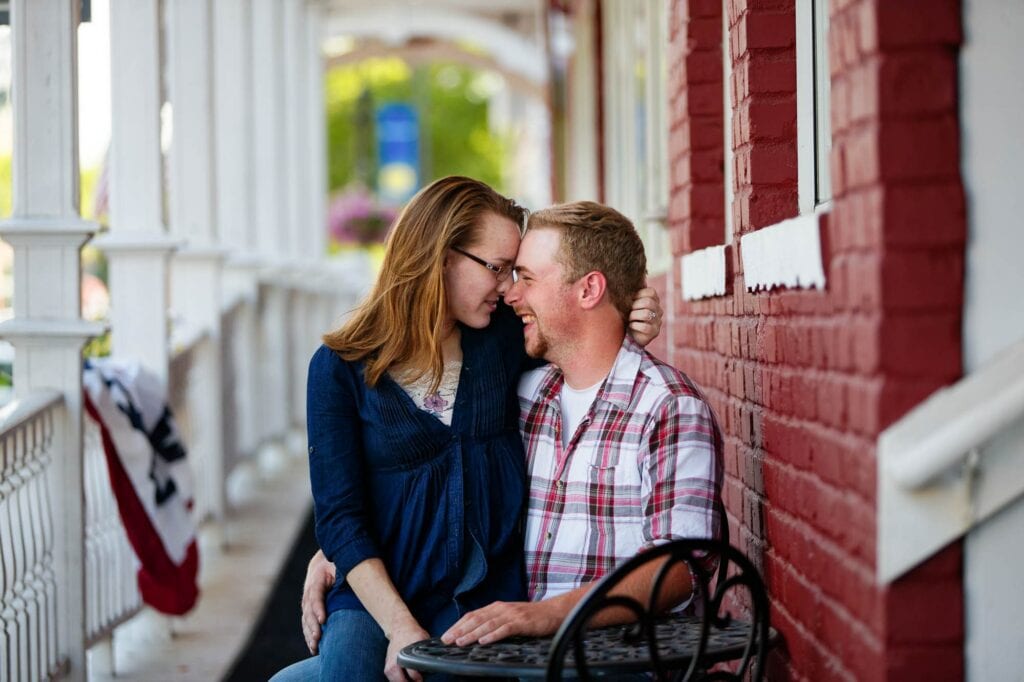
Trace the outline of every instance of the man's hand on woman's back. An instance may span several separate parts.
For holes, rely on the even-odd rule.
[[[311,654],[316,655],[318,651],[318,645],[322,632],[322,626],[326,620],[326,595],[335,582],[336,576],[335,566],[325,558],[322,551],[318,550],[309,563],[303,589],[301,602],[302,614],[301,622],[305,640]]]

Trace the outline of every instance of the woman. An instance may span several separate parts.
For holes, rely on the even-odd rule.
[[[275,679],[379,680],[382,674],[393,680],[406,679],[395,658],[406,645],[445,631],[461,614],[497,600],[521,600],[526,597],[520,523],[526,498],[524,457],[518,427],[517,380],[526,363],[521,322],[499,299],[509,287],[526,211],[482,183],[460,176],[434,181],[410,201],[391,232],[380,274],[367,300],[340,329],[328,334],[310,363],[307,404],[310,467],[318,542],[340,577],[329,595],[320,655],[284,670]]]

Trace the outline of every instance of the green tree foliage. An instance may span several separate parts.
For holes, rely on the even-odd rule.
[[[0,157],[0,217],[6,217],[10,215],[12,210],[12,175],[11,162],[12,160],[10,155],[4,155]]]
[[[12,157],[8,155],[0,155],[0,217],[6,217],[10,215],[12,210]],[[82,169],[81,176],[80,193],[81,199],[80,212],[84,219],[93,219],[92,210],[93,195],[100,172],[100,168]]]
[[[488,123],[488,98],[494,84],[494,75],[449,63],[434,63],[413,68],[399,58],[372,58],[358,63],[336,67],[327,73],[325,86],[328,126],[329,189],[333,192],[357,180],[373,187],[376,171],[373,114],[374,107],[393,102],[411,103],[419,112],[421,127],[421,182],[425,183],[444,175],[459,174],[477,178],[503,190],[503,170],[506,142],[490,130]]]
[[[96,187],[101,175],[102,169],[99,165],[92,168],[82,169],[80,173],[80,213],[83,219],[88,220],[97,220],[106,225],[107,215],[96,216],[94,206]]]

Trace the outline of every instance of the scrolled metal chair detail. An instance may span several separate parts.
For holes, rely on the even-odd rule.
[[[570,614],[554,637],[547,660],[546,680],[561,680],[568,664],[580,679],[591,679],[591,667],[620,674],[653,670],[658,680],[743,680],[749,670],[752,680],[761,680],[769,641],[769,604],[763,582],[755,566],[744,555],[727,543],[713,540],[681,539],[653,548],[634,557],[603,578]],[[671,568],[686,563],[695,582],[694,602],[698,616],[681,613],[666,613],[656,607]],[[660,560],[666,560],[658,572],[646,604],[625,596],[610,594],[626,576],[642,566]],[[615,607],[628,609],[638,618],[634,624],[588,631],[587,624],[599,611]],[[751,611],[751,621],[741,621],[722,611],[726,595],[737,588],[746,588]],[[705,554],[719,556],[719,568],[713,590],[711,578],[701,559]],[[715,664],[727,660],[739,660],[736,670],[708,670]]]

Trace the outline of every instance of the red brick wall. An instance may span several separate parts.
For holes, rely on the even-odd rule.
[[[959,165],[956,59],[960,36],[959,0],[832,0],[830,60],[832,75],[832,212],[823,222],[823,256],[828,283],[826,290],[746,292],[739,249],[739,236],[797,214],[795,0],[726,0],[733,64],[734,236],[729,249],[729,295],[692,303],[683,302],[678,291],[661,291],[675,318],[669,357],[705,389],[726,433],[726,499],[734,543],[762,565],[773,604],[772,622],[786,640],[769,667],[770,679],[816,680],[962,679],[963,673],[961,550],[956,544],[886,589],[875,585],[875,443],[880,432],[935,389],[960,376],[960,340],[965,220]],[[681,0],[672,5],[669,57],[671,199],[668,216],[675,256],[723,242],[721,0]]]
[[[668,65],[669,162],[671,177],[669,217],[673,253],[678,254],[722,243],[723,239],[724,194],[722,181],[723,145],[723,102],[720,1],[690,2],[696,10],[686,18],[687,2],[673,3],[670,18]]]

